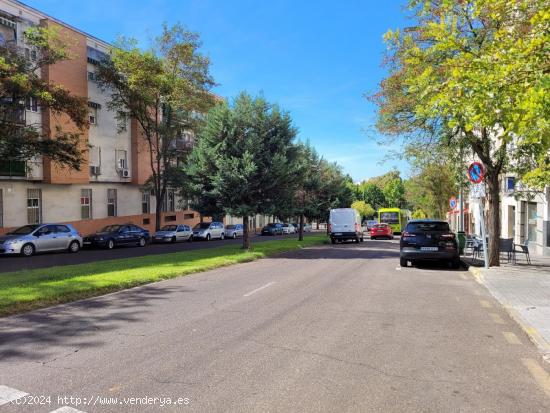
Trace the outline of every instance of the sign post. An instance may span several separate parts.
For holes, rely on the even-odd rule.
[[[482,242],[484,255],[484,266],[487,270],[489,268],[487,240],[485,223],[483,198],[485,197],[485,189],[482,183],[485,173],[483,166],[480,162],[473,162],[468,168],[468,178],[474,185],[471,186],[471,196],[480,200],[480,218]]]

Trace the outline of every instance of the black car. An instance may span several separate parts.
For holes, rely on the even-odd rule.
[[[449,262],[453,268],[458,268],[460,264],[458,245],[456,235],[451,231],[448,223],[441,220],[422,219],[409,221],[401,236],[400,243],[400,265],[405,268],[410,260],[413,263],[418,260],[443,260]]]
[[[279,223],[270,223],[268,224],[262,228],[261,235],[282,235],[283,233],[283,225]]]
[[[125,224],[123,225],[110,225],[105,227],[100,231],[94,234],[84,237],[83,242],[84,246],[90,246],[111,249],[119,245],[134,245],[143,247],[149,242],[150,238],[149,231],[133,224]]]

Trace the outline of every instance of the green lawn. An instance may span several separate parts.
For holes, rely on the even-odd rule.
[[[234,245],[158,255],[150,255],[141,257],[120,259],[75,265],[61,266],[43,269],[25,270],[0,274],[0,316],[13,314],[98,295],[139,285],[207,270],[223,266],[255,260],[264,257],[313,245],[322,244],[326,239],[326,235],[313,235],[306,237],[301,243],[296,239],[289,239],[269,241],[253,244],[253,251],[243,251],[239,245]]]

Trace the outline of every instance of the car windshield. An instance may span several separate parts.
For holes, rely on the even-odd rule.
[[[177,225],[166,225],[160,230],[165,231],[176,231],[177,229]]]
[[[210,223],[201,223],[197,224],[194,228],[195,229],[208,229],[210,227]]]
[[[227,224],[226,229],[235,229],[235,225],[228,225]]]
[[[398,212],[384,212],[380,214],[380,221],[385,222],[383,223],[395,224],[399,223],[399,216]]]
[[[25,235],[29,234],[33,231],[39,227],[39,225],[26,225],[24,226],[19,228],[13,231],[8,233],[8,235]]]
[[[449,224],[446,222],[417,222],[415,223],[409,223],[406,228],[406,232],[416,232],[420,231],[424,232],[435,231],[450,231]]]
[[[99,232],[114,232],[118,231],[121,227],[121,225],[110,225],[105,227]]]
[[[374,228],[381,229],[388,228],[388,225],[384,224],[378,224],[373,226],[376,227]]]
[[[272,227],[270,228],[277,227],[277,224],[273,223],[269,223],[268,225],[267,223],[267,227]]]

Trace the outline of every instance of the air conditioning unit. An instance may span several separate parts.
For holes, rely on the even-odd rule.
[[[96,176],[101,175],[101,171],[100,166],[90,166],[90,174]]]
[[[121,172],[121,176],[124,178],[129,178],[130,176],[130,171],[127,169],[122,169]]]

